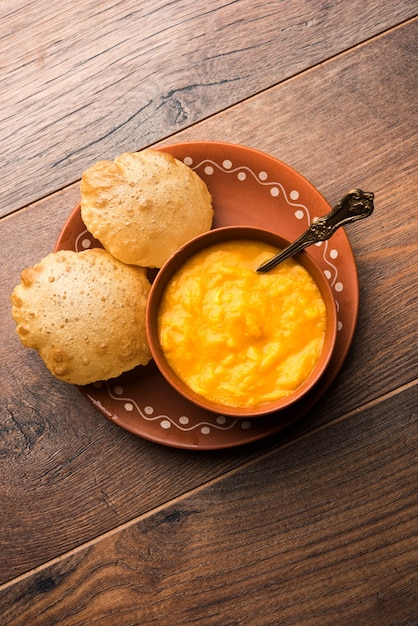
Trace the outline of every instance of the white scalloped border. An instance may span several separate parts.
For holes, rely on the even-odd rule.
[[[111,383],[107,382],[100,382],[93,384],[97,388],[105,388],[110,398],[120,404],[123,411],[130,414],[135,411],[137,415],[147,422],[158,422],[160,427],[164,430],[169,430],[172,426],[183,432],[189,432],[198,429],[202,435],[209,435],[213,429],[221,431],[227,431],[235,428],[239,428],[244,431],[251,428],[251,420],[245,419],[234,419],[221,415],[214,416],[214,421],[204,421],[193,424],[191,418],[184,414],[179,416],[177,420],[165,414],[159,414],[152,405],[146,405],[142,409],[134,399],[128,396],[124,396],[124,387],[118,383]],[[112,414],[112,420],[117,423],[120,419],[119,415]]]
[[[106,391],[111,399],[120,404],[122,411],[130,414],[134,411],[145,422],[157,422],[161,429],[167,431],[173,427],[185,433],[198,430],[202,436],[210,435],[213,430],[226,431],[236,429],[247,430],[252,428],[252,419],[232,419],[222,415],[214,416],[213,421],[203,421],[193,424],[193,418],[183,414],[176,420],[165,414],[158,414],[153,406],[147,405],[141,408],[133,398],[124,395],[124,390],[122,386],[116,383],[112,387],[110,382],[96,383],[93,387],[102,388],[105,384]],[[295,189],[287,191],[280,181],[268,181],[268,173],[263,170],[257,173],[247,166],[240,165],[234,166],[232,161],[224,158],[221,165],[212,159],[204,159],[195,164],[192,157],[186,156],[182,161],[188,166],[195,171],[202,169],[206,176],[211,176],[216,168],[225,174],[235,176],[239,182],[244,182],[249,174],[259,185],[268,189],[271,196],[276,197],[282,196],[288,205],[294,209],[295,220],[305,220],[307,228],[311,223],[315,216],[311,216],[309,209],[305,205],[298,202],[299,192]],[[323,260],[329,269],[325,269],[324,273],[336,293],[341,292],[345,286],[338,280],[338,269],[333,261],[339,257],[338,249],[329,247],[329,242],[325,241],[315,245],[323,248]],[[74,246],[77,253],[95,246],[95,241],[90,232],[86,229],[77,236]],[[119,415],[113,414],[111,419],[116,423],[120,420]],[[338,321],[338,330],[342,330],[342,323]],[[339,309],[339,304],[336,298],[337,312]]]
[[[312,216],[307,206],[298,202],[299,196],[298,190],[294,189],[287,191],[282,183],[278,181],[269,181],[267,172],[264,170],[255,173],[250,167],[239,165],[235,167],[230,159],[223,159],[221,165],[212,159],[203,159],[195,165],[192,157],[186,156],[182,161],[195,171],[202,169],[206,176],[210,177],[214,172],[215,168],[227,175],[235,175],[238,180],[242,182],[246,179],[248,173],[261,186],[267,187],[271,196],[276,197],[282,196],[287,204],[294,209],[294,218],[299,221],[305,219],[307,229],[316,216]],[[344,288],[344,284],[338,278],[338,269],[333,260],[338,259],[339,253],[337,248],[329,246],[329,240],[314,245],[322,248],[322,257],[324,262],[328,267],[324,273],[330,284],[336,294],[340,293]],[[342,330],[342,321],[338,320],[337,326],[338,332]],[[336,296],[335,299],[337,314],[339,312],[340,306]]]

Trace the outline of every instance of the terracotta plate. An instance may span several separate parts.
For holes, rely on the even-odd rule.
[[[334,291],[338,313],[338,334],[335,352],[324,376],[309,394],[291,409],[284,410],[266,418],[234,419],[201,410],[178,395],[165,381],[152,362],[146,367],[139,367],[115,379],[79,388],[82,394],[105,416],[129,432],[155,442],[180,448],[195,449],[218,449],[236,446],[257,440],[282,430],[303,416],[323,394],[334,380],[344,361],[352,340],[357,320],[359,295],[356,265],[349,241],[343,229],[339,229],[330,240],[307,250],[322,267]],[[277,159],[253,149],[237,145],[215,142],[190,142],[159,148],[168,152],[194,169],[205,181],[213,197],[215,215],[213,228],[229,225],[247,225],[267,228],[293,240],[306,229],[314,217],[329,213],[330,206],[317,190],[297,172]],[[59,237],[55,249],[69,249],[80,251],[100,245],[84,227],[78,204],[72,212]]]

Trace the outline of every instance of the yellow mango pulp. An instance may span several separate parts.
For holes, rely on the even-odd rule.
[[[184,382],[199,395],[223,405],[238,407],[252,407],[287,396],[305,381],[320,356],[324,340],[326,321],[325,305],[315,282],[306,269],[291,258],[266,274],[257,274],[255,270],[262,263],[278,252],[276,248],[263,242],[234,240],[212,246],[196,254],[177,271],[167,286],[160,306],[158,323],[160,344],[171,367]]]

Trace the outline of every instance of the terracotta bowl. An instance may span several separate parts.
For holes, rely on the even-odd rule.
[[[337,331],[337,317],[335,301],[330,285],[322,270],[306,250],[295,257],[299,263],[306,268],[316,282],[326,306],[327,320],[323,349],[317,362],[305,381],[287,397],[248,408],[226,406],[207,399],[196,393],[183,381],[176,374],[167,361],[159,341],[158,332],[158,315],[162,298],[169,281],[188,259],[206,247],[216,244],[233,240],[252,240],[264,242],[281,249],[287,246],[290,242],[279,235],[269,231],[254,227],[240,226],[231,226],[212,230],[191,240],[172,255],[158,273],[153,283],[148,302],[146,323],[148,339],[153,358],[160,372],[172,387],[184,397],[199,407],[221,415],[246,418],[251,417],[264,416],[291,406],[299,400],[317,383],[323,374],[331,358],[335,346]]]

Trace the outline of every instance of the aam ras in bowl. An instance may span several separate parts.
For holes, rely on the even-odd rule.
[[[149,296],[146,318],[148,340],[153,358],[161,373],[176,391],[200,407],[215,413],[238,417],[263,416],[288,407],[297,401],[317,383],[329,363],[336,341],[337,321],[335,302],[330,285],[322,270],[307,252],[303,252],[267,273],[255,272],[260,265],[290,243],[276,233],[254,227],[232,226],[212,230],[191,240],[171,256],[156,276]]]

